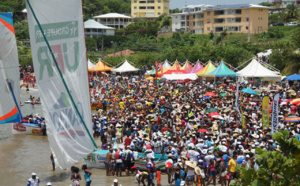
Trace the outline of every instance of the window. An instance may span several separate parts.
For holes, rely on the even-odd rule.
[[[134,3],[137,3],[137,1],[135,0]]]
[[[154,1],[148,1],[148,3],[154,3]]]
[[[177,16],[174,17],[177,19]]]
[[[161,3],[161,0],[158,0],[158,3]]]
[[[249,18],[247,16],[246,21],[247,22],[249,22]]]
[[[207,23],[210,23],[210,19],[207,19]]]
[[[139,7],[139,9],[146,9],[146,7],[142,6],[144,7]]]
[[[197,16],[193,15],[193,19],[195,19],[195,17]]]
[[[248,30],[248,26],[246,26],[245,29]]]
[[[147,7],[147,9],[155,9],[155,7],[154,7],[150,6],[152,7]]]
[[[249,13],[249,9],[246,9],[246,13]]]
[[[161,15],[160,11],[158,14],[159,15]]]
[[[195,22],[193,22],[193,26],[195,26]]]
[[[210,27],[207,27],[207,31],[210,31]]]
[[[135,9],[137,9],[136,5],[134,8]]]
[[[210,15],[210,11],[207,11],[207,15],[209,16]]]
[[[161,9],[160,5],[159,7],[158,5],[158,9]]]

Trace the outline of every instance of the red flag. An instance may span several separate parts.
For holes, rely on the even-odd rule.
[[[163,71],[163,67],[161,63],[158,64],[158,65],[161,71]]]

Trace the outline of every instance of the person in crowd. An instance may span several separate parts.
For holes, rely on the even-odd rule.
[[[87,168],[87,165],[85,164],[83,165],[82,166],[82,170],[84,171],[83,175],[85,179],[86,183],[86,186],[90,186],[92,182],[91,175],[92,175],[91,170],[90,172]]]
[[[36,176],[36,173],[33,172],[31,175],[31,178],[28,179],[27,186],[39,186],[40,182],[39,177]]]

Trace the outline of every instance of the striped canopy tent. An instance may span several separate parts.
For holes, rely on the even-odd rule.
[[[108,71],[114,70],[115,69],[108,66],[100,60],[99,61],[94,67],[88,69],[90,70],[87,71],[91,72],[95,72]]]
[[[208,63],[203,69],[196,73],[198,76],[207,76],[207,74],[215,70],[216,68],[212,63],[210,60]]]
[[[188,60],[187,60],[185,64],[181,69],[181,70],[185,70],[187,72],[193,68],[192,64],[191,66],[190,64]]]
[[[196,64],[192,69],[187,72],[190,73],[196,73],[203,69],[204,68],[201,64],[199,60],[198,60]]]
[[[207,76],[220,77],[225,77],[229,76],[232,77],[236,77],[236,73],[231,70],[225,65],[223,61],[222,61],[220,65],[213,71],[207,74]]]
[[[181,70],[181,68],[182,68],[177,60],[176,60],[174,64],[169,70]]]

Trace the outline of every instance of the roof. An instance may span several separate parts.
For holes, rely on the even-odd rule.
[[[115,69],[108,66],[100,60],[99,61],[97,64],[90,68],[89,69],[88,71],[93,72],[98,71],[96,72],[103,71],[110,71]]]
[[[109,14],[105,14],[92,17],[95,18],[125,18],[132,19],[132,17],[124,15],[125,14],[113,13],[107,13]]]
[[[207,74],[208,76],[223,77],[228,77],[226,76],[235,77],[236,75],[236,73],[231,70],[225,65],[223,61],[222,61],[220,65],[213,71]]]
[[[255,59],[253,59],[245,68],[237,72],[237,76],[252,77],[281,77],[281,76],[278,72],[272,71],[268,69],[263,66]]]
[[[88,29],[104,29],[111,30],[115,30],[115,28],[110,27],[103,25],[96,21],[92,19],[90,19],[84,22],[84,27]]]
[[[121,72],[119,73],[126,72],[138,71],[141,70],[134,67],[126,60],[125,61],[121,66],[114,70],[111,71],[116,72]]]
[[[233,5],[223,5],[210,8],[207,8],[207,10],[214,10],[229,9],[244,8],[262,8],[269,9],[269,7],[259,5],[251,4],[235,4]]]
[[[199,5],[190,5],[183,7],[182,6],[182,10],[184,8],[192,8],[205,7],[212,7],[215,5],[209,5],[201,4]]]
[[[127,56],[131,54],[132,54],[136,53],[131,50],[127,49],[122,51],[117,52],[114,54],[109,54],[105,57],[119,56],[122,55]]]
[[[196,73],[198,76],[204,76],[209,73],[215,70],[216,68],[211,62],[210,60],[209,62],[203,69]]]
[[[198,60],[196,64],[190,71],[189,69],[188,73],[196,73],[200,71],[204,68],[200,63]]]

